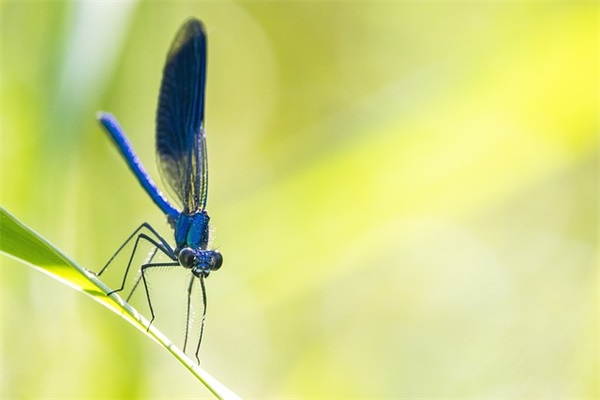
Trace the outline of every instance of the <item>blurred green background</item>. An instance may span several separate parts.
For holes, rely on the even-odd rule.
[[[159,182],[154,153],[154,116],[164,58],[178,27],[191,15],[203,20],[209,32],[209,54],[206,122],[210,169],[209,210],[225,265],[208,280],[209,312],[201,365],[237,393],[245,397],[498,398],[598,398],[598,5],[593,2],[386,2],[210,3],[196,2],[4,2],[1,6],[1,205],[86,267],[97,271],[135,227],[147,220],[169,238],[172,234],[163,216],[143,192],[95,120],[97,110],[111,111],[121,122],[142,161]],[[92,300],[37,272],[1,257],[1,397],[191,398],[211,395],[170,355]]]

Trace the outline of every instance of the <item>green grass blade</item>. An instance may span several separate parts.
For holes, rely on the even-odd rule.
[[[94,274],[79,266],[41,236],[23,224],[0,206],[0,252],[16,259],[41,271],[77,290],[84,292],[95,300],[113,311],[137,328],[143,333],[160,344],[178,360],[212,392],[219,399],[239,399],[239,397],[201,368],[163,334],[153,326],[147,331],[148,321],[133,308],[116,294],[106,296],[110,289],[99,280]]]

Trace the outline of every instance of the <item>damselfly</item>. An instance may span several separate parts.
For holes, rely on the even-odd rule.
[[[190,19],[180,29],[169,50],[163,74],[156,117],[156,146],[159,168],[164,179],[173,191],[178,201],[179,208],[171,204],[156,185],[145,169],[115,118],[107,113],[99,113],[99,120],[120,152],[127,164],[149,196],[167,217],[169,223],[174,230],[174,248],[148,223],[143,223],[116,252],[98,274],[102,274],[118,254],[134,239],[134,245],[120,287],[110,293],[123,291],[135,253],[142,240],[154,248],[148,260],[139,269],[140,273],[128,298],[142,281],[151,315],[150,324],[156,319],[148,290],[147,273],[154,268],[165,267],[182,267],[190,271],[187,287],[187,320],[191,318],[191,295],[199,284],[202,292],[203,310],[195,354],[197,361],[206,312],[206,297],[204,279],[211,273],[222,266],[222,255],[216,250],[208,250],[209,236],[209,216],[206,210],[208,179],[208,171],[204,119],[204,108],[206,77],[206,34],[202,23],[196,19]],[[169,257],[167,262],[152,262],[158,251]],[[186,323],[184,345],[185,352],[191,333],[190,324]]]

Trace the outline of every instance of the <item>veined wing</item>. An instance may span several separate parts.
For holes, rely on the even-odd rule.
[[[190,19],[180,29],[169,51],[163,73],[157,112],[156,146],[160,170],[163,178],[174,192],[183,207],[183,211],[189,213],[204,209],[206,204],[208,177],[204,123],[204,110],[206,67],[206,35],[202,23],[196,19]]]

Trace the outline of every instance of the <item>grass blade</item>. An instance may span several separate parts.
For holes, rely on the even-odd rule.
[[[147,331],[148,321],[138,312],[116,294],[106,295],[111,290],[99,280],[94,274],[79,266],[41,236],[23,224],[0,206],[0,252],[18,260],[39,270],[75,289],[85,293],[126,320],[147,336],[159,343],[177,359],[213,393],[218,399],[239,399],[239,397],[201,368],[180,349],[176,346],[163,334],[153,326]]]

